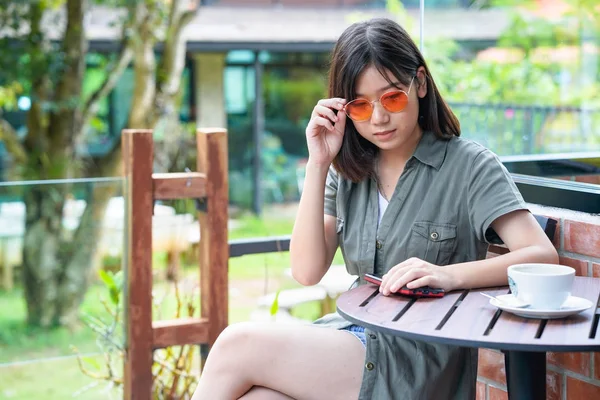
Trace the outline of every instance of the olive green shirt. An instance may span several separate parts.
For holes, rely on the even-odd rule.
[[[490,225],[496,218],[513,211],[527,208],[514,182],[495,154],[475,142],[456,137],[449,140],[439,140],[431,132],[425,132],[412,157],[408,161],[378,227],[378,191],[376,182],[370,178],[356,184],[340,177],[334,169],[330,167],[325,188],[325,213],[336,217],[339,242],[348,272],[361,278],[367,273],[382,274],[408,258],[416,257],[439,266],[484,259],[489,245],[486,238]],[[411,340],[367,330],[367,344],[365,366],[360,395],[361,400],[474,399],[477,368],[477,350]],[[352,324],[336,313],[321,318],[314,323],[339,329]]]

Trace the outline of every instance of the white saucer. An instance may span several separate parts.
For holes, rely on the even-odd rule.
[[[561,308],[557,310],[553,310],[535,309],[530,306],[524,307],[513,307],[506,304],[509,303],[514,302],[514,296],[511,294],[502,295],[496,296],[499,301],[492,299],[490,300],[490,304],[504,311],[506,311],[525,318],[548,319],[552,319],[563,318],[568,316],[577,314],[590,308],[594,305],[592,302],[583,298],[573,296],[569,296]]]

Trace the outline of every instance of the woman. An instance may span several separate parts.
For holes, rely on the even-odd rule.
[[[380,291],[386,296],[405,285],[411,288],[425,286],[440,287],[447,291],[507,284],[506,268],[511,264],[531,262],[558,263],[557,253],[529,211],[506,170],[492,152],[475,143],[460,138],[459,123],[439,93],[421,54],[407,33],[392,20],[376,19],[351,25],[340,37],[333,52],[329,81],[329,98],[317,102],[306,130],[309,157],[303,191],[292,235],[290,253],[293,276],[303,285],[317,284],[327,271],[339,244],[349,272],[362,278],[366,272],[384,276]],[[225,329],[211,350],[194,399],[430,399],[475,399],[477,350],[408,340],[374,332],[350,323],[333,313],[308,326],[237,324]],[[488,243],[486,238],[493,230],[505,243],[511,252],[491,259],[485,259]]]

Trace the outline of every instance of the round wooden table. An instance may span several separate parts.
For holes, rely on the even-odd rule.
[[[600,311],[597,307],[600,296],[600,278],[575,277],[572,294],[592,301],[596,306],[576,315],[561,319],[549,320],[523,318],[496,308],[480,292],[496,295],[509,293],[508,287],[480,289],[450,292],[440,299],[414,299],[398,295],[384,296],[380,294],[377,286],[370,284],[360,286],[342,294],[337,301],[338,312],[349,321],[375,331],[416,340],[468,347],[499,349],[504,352],[508,393],[510,399],[544,400],[546,395],[546,351],[562,352],[600,351],[600,330],[599,326]]]

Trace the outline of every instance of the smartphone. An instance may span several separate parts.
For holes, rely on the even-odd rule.
[[[445,296],[445,290],[437,288],[432,288],[427,286],[413,289],[410,289],[405,286],[394,293],[407,296],[414,297],[430,297],[437,298]],[[371,274],[365,274],[364,278],[366,281],[377,285],[381,285],[382,280],[381,278]]]

